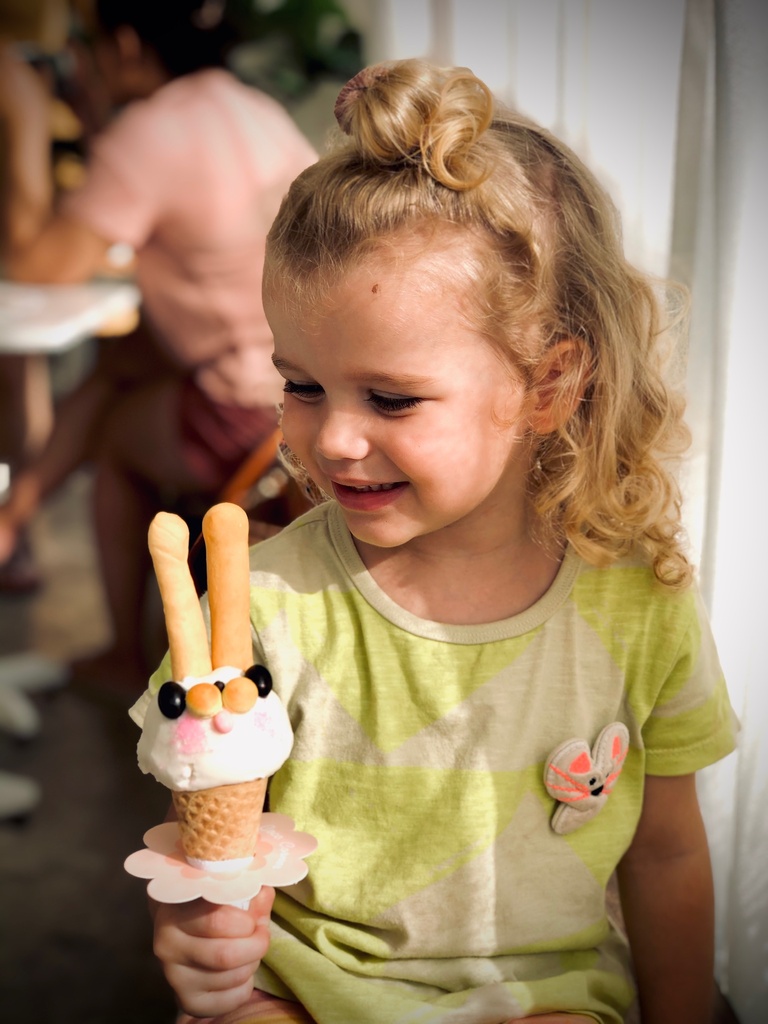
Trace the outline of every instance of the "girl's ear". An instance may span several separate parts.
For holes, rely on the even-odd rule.
[[[548,434],[562,427],[575,411],[583,397],[587,384],[590,365],[589,347],[580,339],[569,337],[558,341],[546,349],[541,360],[531,394],[530,424],[533,430],[540,435]]]

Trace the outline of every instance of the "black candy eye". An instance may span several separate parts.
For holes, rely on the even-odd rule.
[[[222,693],[225,687],[225,683],[220,681],[215,681],[214,686]]]
[[[178,683],[170,681],[163,684],[158,693],[158,703],[159,709],[165,718],[175,719],[181,716],[185,709],[186,705],[186,690]]]
[[[265,666],[256,664],[247,669],[244,674],[246,678],[250,679],[256,686],[260,697],[265,697],[272,691],[272,679],[271,675]]]

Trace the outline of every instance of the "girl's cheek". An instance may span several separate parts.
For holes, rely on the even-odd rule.
[[[306,428],[302,429],[298,424],[289,425],[283,421],[283,435],[288,448],[296,455],[306,468],[315,467],[314,456],[314,443],[315,433],[310,429]]]
[[[284,408],[281,423],[282,433],[286,444],[292,451],[296,452],[298,447],[302,446],[302,433],[299,429],[297,421],[297,416],[291,408]]]

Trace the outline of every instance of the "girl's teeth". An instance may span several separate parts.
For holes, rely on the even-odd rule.
[[[392,489],[397,485],[393,483],[381,484],[353,488],[358,492],[375,492]]]

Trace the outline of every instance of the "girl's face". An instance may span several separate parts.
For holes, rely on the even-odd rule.
[[[291,314],[267,299],[265,305],[274,336],[276,365],[285,380],[283,428],[285,440],[318,485],[337,499],[365,561],[365,544],[381,548],[435,543],[436,538],[456,544],[495,530],[501,538],[524,513],[526,477],[530,464],[524,389],[488,342],[473,329],[463,311],[463,295],[455,283],[456,256],[420,257],[395,270],[385,262],[368,263],[351,272],[333,291],[320,315]]]

